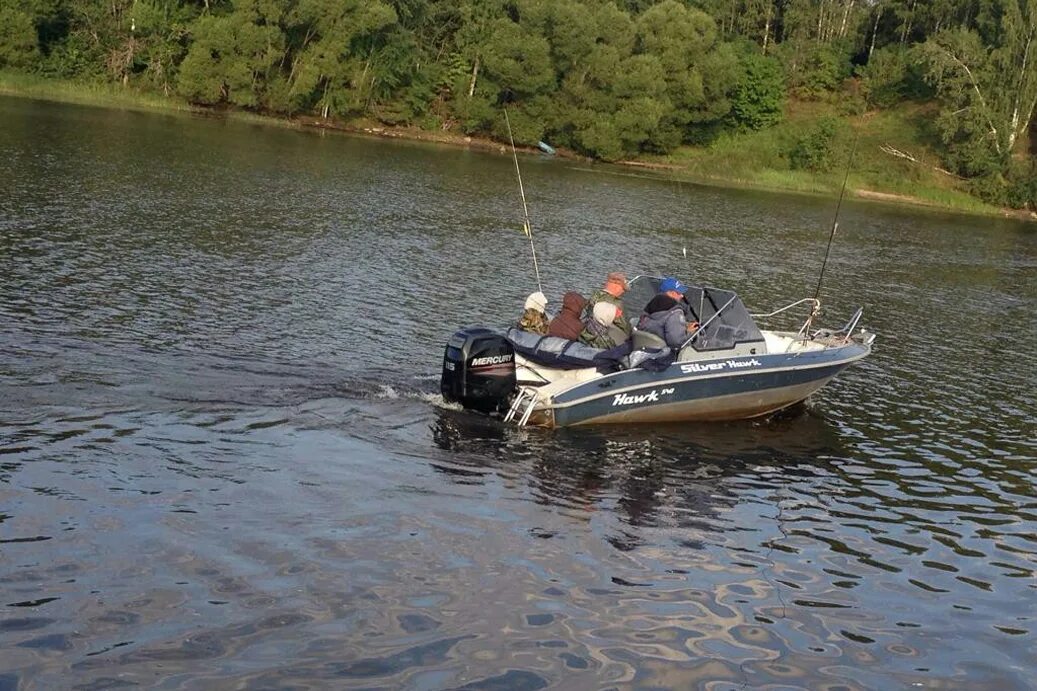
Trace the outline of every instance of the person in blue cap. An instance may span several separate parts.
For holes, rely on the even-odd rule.
[[[696,322],[688,323],[683,305],[687,287],[674,277],[665,277],[660,284],[659,293],[647,304],[638,324],[638,329],[651,333],[663,339],[670,348],[678,349],[698,326]]]

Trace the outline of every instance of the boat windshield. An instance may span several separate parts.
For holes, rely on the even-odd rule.
[[[690,285],[685,293],[687,318],[705,325],[700,334],[691,344],[695,350],[704,351],[729,349],[740,343],[763,341],[763,336],[741,299],[732,291],[704,286]],[[624,311],[635,325],[647,304],[658,292],[661,277],[637,276],[629,282],[629,288],[623,297]]]

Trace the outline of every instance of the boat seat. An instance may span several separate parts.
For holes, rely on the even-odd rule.
[[[637,350],[649,348],[656,349],[666,349],[668,347],[664,339],[650,332],[634,329],[632,337],[633,341],[633,349]]]

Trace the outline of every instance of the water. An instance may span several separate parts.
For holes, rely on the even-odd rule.
[[[752,423],[549,431],[512,428],[444,406],[436,394],[442,345],[456,326],[515,319],[532,283],[511,160],[500,156],[197,119],[3,100],[0,113],[0,688],[473,688],[1028,688],[1037,674],[1037,498],[1037,235],[1033,226],[868,205],[847,205],[826,278],[826,312],[837,325],[860,303],[878,341],[873,355],[790,416]],[[760,311],[812,294],[833,200],[685,186],[565,161],[525,158],[523,164],[548,296],[591,287],[609,270],[666,272],[735,289]]]

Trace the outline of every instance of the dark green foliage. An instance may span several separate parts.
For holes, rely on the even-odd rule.
[[[848,44],[784,43],[779,52],[787,67],[789,88],[800,98],[818,100],[836,92],[845,80],[852,75],[851,52]]]
[[[1025,195],[1006,192],[1012,185],[1005,181],[1012,173],[1012,156],[1026,139],[1037,108],[1037,69],[1032,48],[1037,40],[1037,0],[989,0],[982,5],[975,28],[960,27],[936,33],[918,47],[928,83],[933,86],[943,106],[935,124],[945,149],[944,157],[951,169],[968,178],[974,178],[973,187],[981,197],[1013,203]]]
[[[744,72],[735,90],[732,101],[732,114],[735,122],[748,129],[756,130],[778,123],[782,118],[784,109],[786,92],[782,70],[777,60],[755,53],[749,53],[743,59]]]
[[[870,107],[888,108],[906,99],[931,99],[934,91],[924,80],[924,73],[921,60],[914,50],[898,46],[877,49],[868,64],[857,70],[862,82],[865,99]]]
[[[222,16],[204,16],[192,26],[193,42],[181,66],[178,87],[180,92],[191,101],[206,104],[217,104],[225,101],[239,106],[254,107],[260,105],[270,74],[283,52],[284,36],[276,25],[277,15],[268,15],[256,3],[246,2],[230,14]]]
[[[970,182],[971,192],[989,203],[1016,208],[1028,208],[1037,211],[1037,162],[1031,161],[1017,161],[1012,163],[1004,174],[992,172],[973,178]]]
[[[1018,205],[1032,201],[1032,165],[1025,174],[1013,160],[1033,118],[1037,94],[1037,0],[105,0],[7,0],[0,4],[0,68],[86,81],[109,81],[131,88],[179,94],[198,104],[236,106],[276,114],[347,118],[363,116],[391,124],[411,124],[504,139],[503,106],[510,108],[517,142],[533,145],[540,139],[606,160],[670,151],[684,143],[710,143],[730,132],[774,127],[772,154],[796,168],[824,171],[837,167],[846,147],[835,120],[824,120],[805,132],[781,123],[789,97],[832,104],[849,116],[909,99],[941,101],[933,123],[933,142],[949,169],[969,179],[984,197]]]
[[[14,6],[6,4],[0,7],[0,68],[6,67],[17,68],[31,68],[39,59],[38,39],[34,16]]]
[[[797,138],[789,153],[790,166],[794,169],[803,169],[818,172],[829,172],[840,165],[844,156],[847,128],[843,122],[834,118],[828,117],[817,120],[816,124]]]
[[[1037,160],[1032,158],[1028,161],[1015,163],[1010,169],[1008,181],[1009,189],[1006,198],[1007,204],[1014,208],[1028,208],[1037,212]]]

